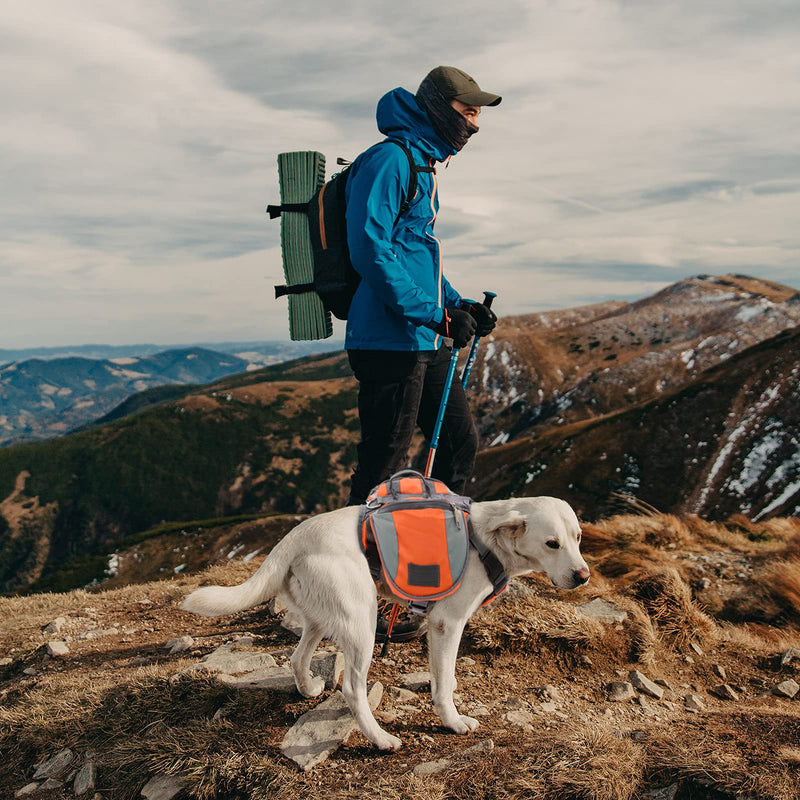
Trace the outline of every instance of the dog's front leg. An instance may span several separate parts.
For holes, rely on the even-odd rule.
[[[431,612],[428,635],[432,698],[434,708],[444,725],[459,734],[469,733],[478,727],[479,723],[476,719],[460,714],[454,705],[453,696],[456,686],[455,665],[459,643],[468,617],[448,617],[443,601],[442,608],[436,607]]]

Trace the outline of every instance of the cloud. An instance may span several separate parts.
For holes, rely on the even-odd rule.
[[[444,241],[448,276],[464,292],[478,294],[489,277],[509,301],[497,308],[504,313],[644,294],[693,273],[736,270],[796,284],[800,158],[797,154],[800,13],[795,4],[681,0],[668,4],[605,0],[406,2],[279,3],[242,0],[202,7],[185,0],[146,4],[43,0],[35,5],[6,4],[0,11],[5,70],[0,73],[2,193],[0,199],[0,313],[6,345],[29,346],[64,343],[286,338],[285,310],[272,299],[271,284],[281,282],[278,223],[269,224],[263,208],[278,197],[276,155],[284,150],[309,149],[351,157],[380,138],[374,123],[374,106],[380,94],[400,84],[413,90],[426,71],[439,63],[460,65],[505,100],[484,112],[480,132],[440,175],[441,207],[437,228]]]

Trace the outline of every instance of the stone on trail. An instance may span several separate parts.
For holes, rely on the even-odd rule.
[[[403,687],[416,692],[426,687],[429,687],[431,682],[431,676],[430,672],[414,672],[403,675],[401,679]]]
[[[781,666],[785,666],[791,663],[792,660],[796,659],[800,659],[800,650],[794,648],[790,648],[784,652],[781,657]]]
[[[440,759],[435,761],[421,763],[415,766],[412,771],[415,776],[419,777],[423,777],[440,773],[450,765],[451,761],[448,759]]]
[[[694,712],[705,711],[706,707],[702,699],[699,695],[690,693],[686,695],[684,703],[686,711]]]
[[[15,792],[14,798],[26,797],[34,794],[38,792],[40,787],[40,784],[36,782],[31,782]]]
[[[790,699],[794,698],[800,690],[800,686],[794,679],[789,679],[776,685],[773,689],[773,694],[777,696]]]
[[[618,681],[614,681],[608,685],[609,700],[616,702],[623,702],[631,700],[635,697],[634,689],[631,683]]]
[[[76,796],[82,795],[94,790],[96,782],[96,767],[93,761],[87,760],[78,772],[75,777],[73,785],[73,790]]]
[[[64,641],[52,641],[47,644],[46,651],[49,656],[54,657],[63,657],[69,654],[69,649],[67,645]]]
[[[642,673],[636,670],[631,670],[629,674],[630,681],[637,690],[658,700],[662,699],[664,694],[664,689],[660,686],[648,678]]]
[[[276,663],[273,657],[267,653],[254,653],[243,651],[234,651],[234,644],[224,644],[211,653],[203,657],[199,663],[189,667],[186,671],[194,671],[221,672],[231,675],[235,675],[267,668],[276,667]]]
[[[42,628],[42,632],[46,634],[56,634],[60,632],[62,628],[66,623],[66,618],[62,617],[58,617],[53,620]]]
[[[610,601],[598,597],[591,601],[577,606],[577,610],[587,616],[609,624],[624,622],[628,618],[628,613]]]
[[[54,756],[41,764],[36,771],[33,777],[34,781],[58,777],[66,771],[74,759],[74,754],[69,748],[65,748]]]
[[[357,724],[352,715],[341,691],[337,691],[332,696],[301,716],[287,733],[279,748],[285,756],[296,763],[303,771],[307,771],[326,760],[357,728]],[[368,689],[368,700],[370,708],[375,711],[383,695],[383,686],[378,682],[374,682]]]
[[[194,639],[189,635],[173,639],[167,642],[164,647],[169,650],[169,655],[172,655],[183,652],[190,649],[194,644]]]
[[[737,701],[739,700],[739,696],[735,690],[728,684],[721,684],[708,690],[717,697],[724,700],[730,700]]]
[[[292,671],[289,666],[275,666],[251,670],[239,675],[232,675],[225,673],[219,675],[217,680],[234,689],[262,689],[286,692],[295,691],[296,685]],[[326,689],[334,689],[340,682],[344,667],[344,656],[340,651],[318,653],[312,659],[310,668],[313,675],[324,678]]]
[[[185,781],[178,776],[166,775],[159,775],[150,779],[142,789],[140,794],[148,800],[172,800],[185,786]]]

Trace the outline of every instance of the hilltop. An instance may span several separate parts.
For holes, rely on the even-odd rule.
[[[540,798],[544,800],[691,800],[795,800],[800,793],[800,536],[797,518],[728,525],[651,513],[616,517],[585,527],[583,551],[592,570],[590,585],[570,594],[556,590],[541,576],[526,577],[470,622],[459,652],[457,704],[482,722],[477,732],[461,738],[438,727],[424,678],[411,675],[427,668],[422,642],[393,647],[386,659],[376,658],[369,675],[387,688],[377,712],[385,727],[405,742],[398,753],[378,754],[357,731],[322,765],[303,773],[278,750],[290,726],[336,692],[308,701],[295,692],[250,688],[218,672],[196,671],[200,659],[217,651],[260,662],[268,654],[281,667],[296,639],[266,606],[215,620],[181,613],[179,600],[203,582],[235,584],[252,574],[265,553],[252,553],[253,541],[271,542],[285,517],[248,523],[247,529],[197,532],[185,539],[187,552],[204,552],[209,566],[189,575],[190,566],[166,580],[111,589],[0,599],[0,797],[9,798],[32,781],[37,767],[63,751],[64,766],[51,766],[51,797],[72,797],[77,770],[106,798],[135,798],[153,776],[172,774],[190,798],[382,797],[391,800]]]

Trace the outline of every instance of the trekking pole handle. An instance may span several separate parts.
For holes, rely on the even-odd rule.
[[[466,388],[470,372],[474,364],[476,357],[478,344],[481,337],[475,337],[472,344],[461,378],[462,387]],[[490,291],[483,291],[484,297],[483,304],[486,308],[490,308],[497,294]]]

